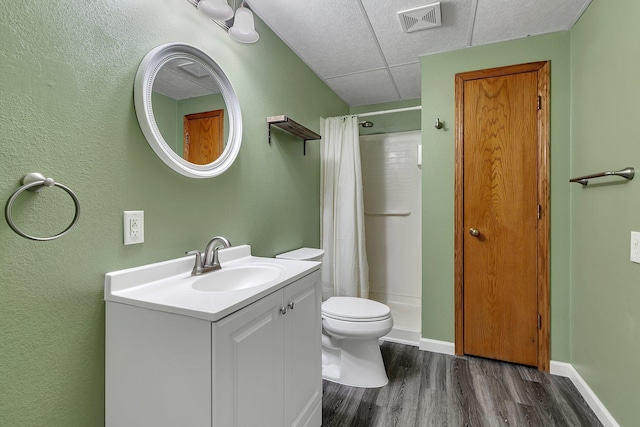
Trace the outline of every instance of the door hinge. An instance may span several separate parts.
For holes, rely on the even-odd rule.
[[[541,96],[538,96],[537,99],[537,109],[540,110],[541,110],[542,106],[542,100]]]
[[[542,210],[541,205],[538,205],[537,208],[537,219],[540,220],[542,216]]]
[[[540,329],[542,328],[542,317],[540,313],[538,313],[537,316],[537,328]]]

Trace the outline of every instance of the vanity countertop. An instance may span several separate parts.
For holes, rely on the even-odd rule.
[[[219,251],[221,270],[192,277],[191,272],[194,264],[194,255],[128,269],[106,273],[104,297],[105,301],[119,303],[194,317],[212,321],[216,321],[305,276],[320,268],[321,263],[309,261],[296,261],[252,256],[250,245],[242,245]],[[207,282],[225,276],[224,282],[236,280],[234,271],[241,275],[246,271],[257,272],[258,284],[249,286],[241,285],[235,289],[214,291],[198,289],[207,289]],[[260,281],[260,271],[269,273]]]

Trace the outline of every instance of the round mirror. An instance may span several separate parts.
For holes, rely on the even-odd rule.
[[[136,114],[142,131],[153,150],[167,165],[180,174],[194,178],[206,178],[219,175],[231,166],[241,148],[242,122],[239,103],[230,81],[214,60],[200,49],[187,44],[171,43],[154,48],[143,59],[136,75],[134,93]]]

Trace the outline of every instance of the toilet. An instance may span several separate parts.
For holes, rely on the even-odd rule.
[[[329,298],[322,303],[322,377],[326,380],[354,387],[374,388],[386,385],[388,381],[381,354],[378,340],[392,330],[393,322],[389,307],[382,303],[362,298],[337,296]],[[301,248],[296,250],[278,255],[275,258],[294,260],[321,261],[325,251],[321,249]]]

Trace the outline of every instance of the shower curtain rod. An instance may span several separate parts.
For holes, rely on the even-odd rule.
[[[410,107],[395,109],[379,111],[370,112],[355,114],[359,117],[365,117],[395,113],[404,112],[408,111],[421,110],[422,106],[413,106],[415,107]]]

